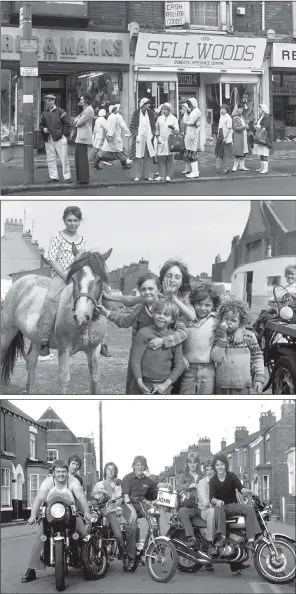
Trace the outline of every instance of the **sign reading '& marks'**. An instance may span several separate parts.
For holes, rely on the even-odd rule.
[[[229,38],[222,36],[211,36],[199,35],[181,36],[174,34],[156,34],[140,33],[138,41],[135,59],[135,64],[145,64],[161,66],[187,66],[192,67],[197,66],[201,68],[213,67],[232,68],[262,68],[263,61],[266,44],[266,39],[260,38]]]

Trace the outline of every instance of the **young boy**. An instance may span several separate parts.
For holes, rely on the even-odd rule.
[[[177,320],[179,311],[178,306],[169,299],[165,298],[160,298],[154,302],[152,308],[153,320],[153,324],[147,327],[140,329],[135,338],[132,346],[131,355],[131,366],[134,378],[131,387],[130,394],[136,395],[143,394],[170,394],[173,384],[180,376],[184,368],[182,349],[181,344],[168,348],[162,348],[155,350],[147,348],[148,343],[154,338],[163,338],[172,333],[171,328],[174,328]]]
[[[211,357],[216,364],[216,394],[241,395],[246,395],[251,393],[252,386],[257,394],[261,394],[263,389],[264,381],[264,365],[263,356],[254,333],[246,329],[245,326],[248,321],[249,315],[248,306],[241,301],[233,299],[230,299],[222,304],[219,310],[219,316],[221,321],[220,328],[217,330],[215,344],[212,350]],[[239,344],[234,344],[233,337],[235,332],[238,328],[242,328],[243,332],[243,341]]]

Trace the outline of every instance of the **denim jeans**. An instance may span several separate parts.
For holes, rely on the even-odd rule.
[[[220,507],[216,506],[215,509],[215,529],[216,534],[221,534],[226,536],[226,519],[230,518],[235,515],[244,515],[246,519],[246,535],[248,540],[253,538],[254,539],[259,533],[260,535],[262,531],[259,524],[253,507],[242,504],[234,503],[226,504]]]
[[[194,530],[193,526],[191,522],[191,518],[193,518],[199,515],[201,515],[200,514],[197,507],[181,507],[178,511],[178,515],[185,532],[186,537],[193,537],[194,535]]]
[[[215,364],[212,362],[207,364],[199,363],[190,363],[189,371],[184,371],[181,380],[180,395],[190,395],[194,394],[203,395],[208,395],[213,394],[214,390],[215,376]]]

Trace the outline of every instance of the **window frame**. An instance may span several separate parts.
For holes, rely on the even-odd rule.
[[[6,467],[2,467],[1,469],[1,507],[10,507],[11,505],[11,469]],[[3,494],[8,494],[8,503],[4,503],[4,499]],[[2,477],[8,477],[8,479],[3,479]]]
[[[37,460],[37,433],[36,433],[30,429],[30,438],[29,436],[30,442],[30,460]],[[32,454],[32,449],[33,449],[34,450]],[[32,448],[32,447],[32,443],[34,447]]]
[[[32,507],[34,501],[36,497],[39,490],[40,484],[40,475],[37,473],[30,473],[29,482],[29,507]],[[32,501],[32,477],[37,477],[37,489],[33,489],[36,490],[36,494]]]
[[[217,25],[196,25],[191,23],[191,7],[193,3],[194,5],[195,0],[193,2],[189,1],[189,23],[190,29],[194,30],[211,31],[216,31],[220,30],[221,19],[220,6],[220,2],[214,0],[217,7]],[[206,6],[209,6],[207,1],[203,1],[203,7],[205,10]],[[198,2],[199,5],[202,2]]]
[[[270,476],[268,475],[262,475],[262,498],[265,502],[269,500],[270,498]],[[266,486],[265,483],[265,479],[267,479],[266,482]],[[264,494],[266,490],[266,497]]]
[[[58,450],[54,448],[47,448],[47,463],[52,465],[55,459],[58,459],[59,450]],[[48,457],[48,453],[50,452],[56,452],[57,455],[52,459],[54,460],[49,460]]]
[[[258,448],[256,448],[254,452],[254,456],[255,460],[254,459],[255,464],[255,468],[256,467],[260,465],[261,458],[260,447]]]

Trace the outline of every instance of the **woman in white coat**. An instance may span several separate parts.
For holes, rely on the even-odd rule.
[[[93,143],[93,164],[95,161],[96,156],[100,149],[102,149],[103,145],[106,135],[107,129],[106,110],[101,108],[98,112],[98,117],[96,118],[92,137]],[[100,165],[97,169],[101,169]]]
[[[187,178],[195,178],[199,177],[198,158],[198,153],[200,133],[201,115],[196,98],[190,98],[187,102],[189,110],[189,116],[186,123],[185,144],[185,150],[184,154],[185,168],[183,172]]]
[[[169,147],[168,139],[172,131],[179,131],[179,126],[177,118],[171,114],[172,106],[169,102],[162,105],[161,114],[157,120],[156,125],[157,149],[157,153],[159,168],[159,176],[155,179],[158,181],[170,181],[173,176],[173,154],[170,152]]]
[[[133,161],[133,177],[135,182],[138,182],[142,176],[152,182],[154,178],[153,167],[153,159],[155,156],[154,140],[155,132],[155,117],[154,112],[150,109],[151,105],[150,99],[146,98],[142,98],[140,102],[140,107],[134,111],[131,121],[130,127],[132,138],[130,157]]]
[[[94,169],[100,169],[99,164],[101,160],[120,160],[123,169],[130,169],[130,166],[128,162],[128,156],[122,140],[122,131],[124,131],[126,136],[130,136],[129,130],[120,113],[120,103],[109,107],[109,116],[107,122],[106,134],[102,149],[100,149],[96,157],[94,165]]]

